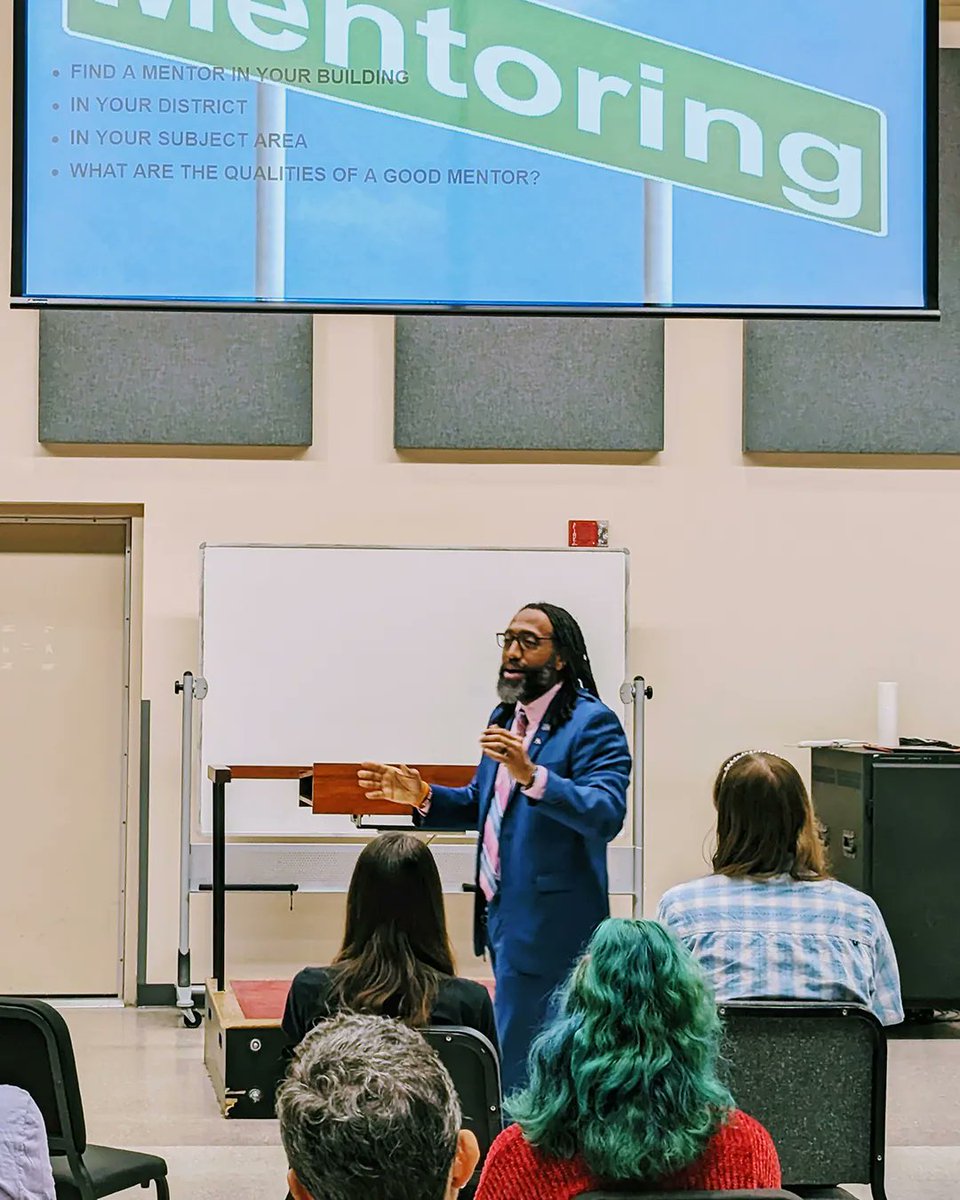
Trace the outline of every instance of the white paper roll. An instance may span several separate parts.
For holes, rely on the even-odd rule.
[[[894,682],[880,682],[877,686],[877,744],[884,747],[891,746],[896,748],[899,744],[898,684]]]

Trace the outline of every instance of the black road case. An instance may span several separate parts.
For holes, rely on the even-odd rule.
[[[920,748],[886,752],[857,748],[814,748],[812,752],[812,799],[828,849],[831,869],[835,877],[874,897],[889,929],[899,964],[904,1005],[909,1009],[946,1009],[960,1007],[960,867],[960,754]]]

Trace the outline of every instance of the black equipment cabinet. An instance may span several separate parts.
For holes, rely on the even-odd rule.
[[[812,799],[827,847],[832,872],[838,879],[874,897],[889,929],[899,964],[904,1005],[906,1009],[960,1008],[960,872],[957,853],[960,848],[960,754],[908,747],[891,753],[859,748],[814,748],[812,752]]]

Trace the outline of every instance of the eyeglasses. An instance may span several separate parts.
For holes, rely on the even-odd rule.
[[[497,643],[501,648],[508,647],[516,641],[523,649],[532,651],[537,649],[541,642],[553,641],[552,635],[538,636],[528,632],[517,632],[509,630],[496,634]]]

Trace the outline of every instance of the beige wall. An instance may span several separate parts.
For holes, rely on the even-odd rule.
[[[741,323],[673,320],[666,331],[666,452],[646,462],[504,461],[480,454],[461,461],[409,462],[392,450],[392,319],[360,316],[316,319],[316,445],[293,460],[50,453],[36,443],[36,316],[0,311],[0,500],[27,502],[143,502],[143,695],[153,701],[149,980],[171,983],[176,970],[179,704],[172,682],[197,662],[198,547],[202,540],[562,546],[569,516],[608,518],[614,543],[632,552],[631,665],[657,688],[647,728],[647,909],[666,886],[704,869],[703,846],[710,827],[709,785],[718,761],[731,750],[751,745],[783,751],[806,770],[809,756],[789,744],[813,736],[870,736],[876,680],[900,680],[903,732],[960,739],[960,630],[954,545],[960,512],[960,476],[951,460],[836,461],[770,465],[745,460],[740,451]],[[230,962],[266,971],[325,957],[338,930],[340,902],[301,896],[291,917],[284,897],[231,899]],[[206,900],[196,904],[198,962],[207,963]],[[0,115],[0,161],[8,162],[9,96]],[[463,946],[467,904],[458,897],[453,904]],[[8,229],[9,190],[5,179],[0,224]],[[503,515],[524,511],[523,527]],[[8,44],[0,65],[8,78]]]

